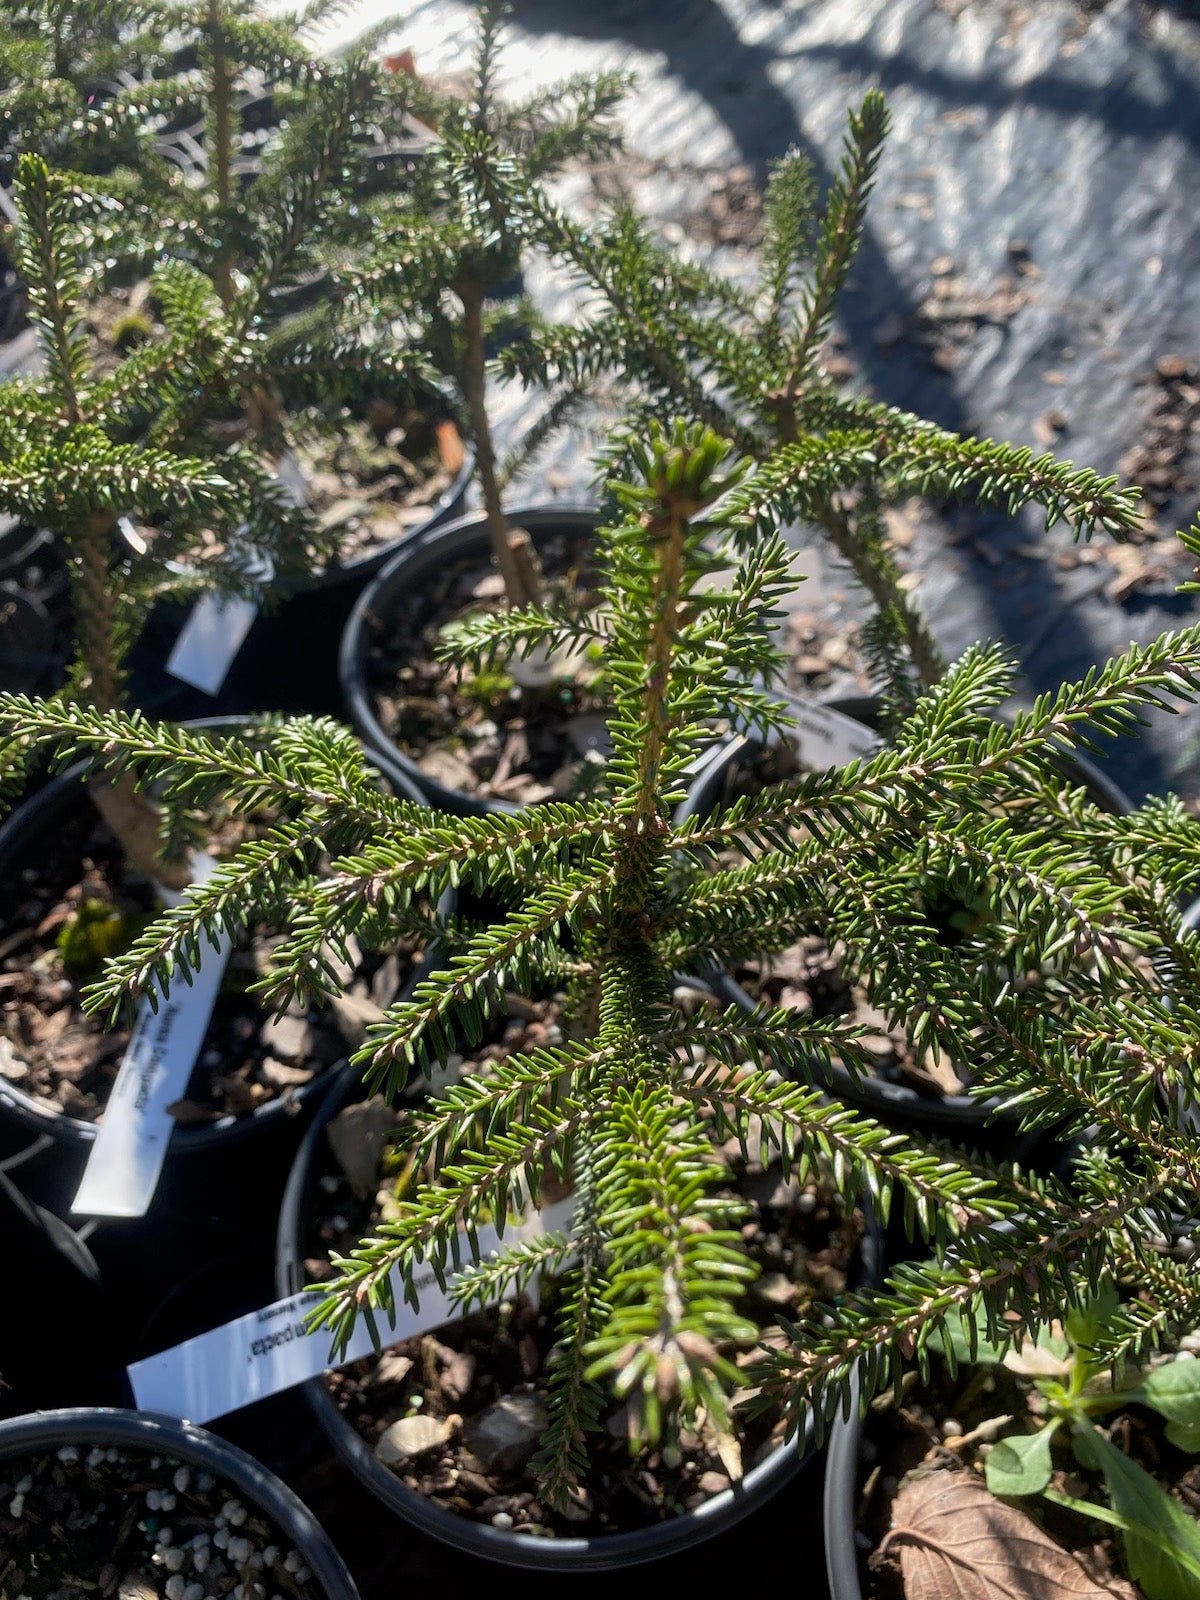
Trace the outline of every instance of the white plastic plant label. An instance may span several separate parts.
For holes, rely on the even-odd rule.
[[[202,1424],[331,1370],[329,1333],[326,1329],[309,1332],[304,1319],[320,1299],[320,1290],[294,1295],[128,1366],[136,1407]],[[393,1326],[384,1313],[375,1316],[379,1337],[385,1347],[455,1319],[448,1292],[439,1289],[432,1269],[417,1275],[418,1309],[404,1301],[398,1272],[392,1278],[397,1317]],[[568,1228],[575,1203],[568,1198],[507,1229],[502,1242],[493,1226],[478,1229],[479,1259],[494,1253],[500,1245]],[[359,1320],[344,1356],[335,1365],[347,1364],[373,1353],[376,1344],[366,1319]],[[459,1234],[463,1260],[473,1257],[464,1234]]]
[[[811,702],[791,701],[788,707],[796,723],[789,733],[801,764],[815,770],[844,765],[852,760],[869,756],[880,748],[882,741],[868,726],[834,708]]]
[[[204,594],[194,605],[167,659],[166,670],[174,677],[210,695],[218,694],[260,610],[257,601],[246,597],[220,597]],[[304,476],[294,456],[289,451],[277,462],[276,475],[288,498],[297,506],[306,503]],[[245,549],[243,564],[246,577],[263,587],[274,577],[274,563],[262,552]]]
[[[218,950],[203,941],[202,959],[190,985],[176,974],[171,983],[169,998],[159,994],[157,1012],[143,999],[71,1209],[77,1214],[95,1217],[141,1217],[150,1207],[176,1123],[167,1108],[183,1096],[202,1045],[232,948],[232,940],[222,933]],[[193,880],[203,882],[217,864],[211,856],[197,853],[193,858]],[[159,890],[170,903],[179,899],[177,893]]]
[[[258,614],[258,603],[246,597],[219,597],[205,594],[195,603],[169,655],[166,670],[174,677],[210,695],[216,695],[222,687],[232,665]]]

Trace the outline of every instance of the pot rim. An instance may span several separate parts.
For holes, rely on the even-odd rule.
[[[831,1428],[827,1454],[822,1518],[826,1573],[832,1600],[863,1600],[858,1568],[856,1538],[857,1525],[854,1508],[855,1486],[862,1421],[859,1409],[859,1380],[857,1369],[851,1374],[846,1409],[836,1417]]]

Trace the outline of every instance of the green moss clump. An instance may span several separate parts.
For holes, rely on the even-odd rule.
[[[151,320],[141,311],[131,311],[119,317],[114,321],[110,335],[113,348],[121,353],[125,353],[146,342],[152,337],[154,329]]]
[[[511,675],[498,666],[487,666],[472,674],[464,674],[460,687],[464,697],[485,708],[493,706],[507,698],[515,686]]]
[[[98,970],[103,962],[128,948],[147,924],[148,918],[141,915],[123,915],[109,902],[96,898],[84,899],[68,918],[59,932],[57,946],[67,970],[84,977]]]

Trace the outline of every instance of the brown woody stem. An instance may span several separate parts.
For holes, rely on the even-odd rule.
[[[659,770],[668,732],[667,691],[679,620],[679,610],[684,571],[687,516],[677,501],[669,500],[664,514],[651,521],[646,533],[659,544],[660,560],[655,582],[654,613],[646,659],[645,736],[639,764],[637,804],[631,815],[631,823],[640,832],[658,823]]]
[[[456,287],[464,311],[464,387],[475,444],[478,470],[491,545],[504,583],[509,604],[514,607],[538,603],[540,586],[528,536],[514,534],[503,511],[493,442],[486,405],[486,351],[483,327],[483,294],[481,284],[467,268],[460,274]],[[527,549],[520,550],[522,539]]]
[[[120,684],[108,561],[117,521],[111,513],[94,512],[88,517],[83,536],[77,540],[78,564],[75,582],[75,610],[81,655],[87,671],[89,698],[100,711],[119,709]],[[127,860],[136,871],[172,888],[182,888],[191,880],[186,862],[165,862],[160,855],[162,840],[159,813],[151,801],[137,790],[133,777],[124,773],[110,783],[94,783],[91,788],[93,801],[123,848]]]
[[[232,81],[224,45],[221,0],[208,0],[208,25],[211,33],[212,73],[211,85],[213,125],[213,145],[212,158],[217,200],[224,235],[232,205]],[[234,300],[234,286],[227,238],[222,237],[215,267],[215,286],[223,306],[228,309]]]

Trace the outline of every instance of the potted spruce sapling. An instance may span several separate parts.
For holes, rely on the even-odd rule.
[[[1122,539],[1138,525],[1132,496],[1114,493],[1116,479],[1076,470],[1055,457],[988,440],[964,437],[864,396],[842,393],[827,355],[840,299],[852,272],[890,122],[885,97],[873,90],[849,116],[842,163],[821,205],[809,159],[794,151],[774,165],[764,196],[763,231],[755,278],[749,285],[673,253],[628,204],[599,226],[583,227],[541,193],[531,195],[545,242],[593,296],[596,313],[568,324],[535,320],[499,353],[503,371],[580,387],[619,361],[622,378],[650,411],[691,417],[731,440],[777,489],[763,522],[805,523],[846,564],[872,603],[860,640],[865,661],[882,688],[881,720],[889,727],[944,670],[945,659],[901,572],[882,517],[885,508],[917,492],[941,499],[967,494],[983,505],[1002,505],[1012,516],[1028,504],[1044,506],[1049,522],[1066,521],[1079,538],[1100,530]],[[834,436],[844,437],[843,470],[812,493],[806,460]]]
[[[389,1316],[427,1277],[450,1278],[463,1307],[499,1302],[491,1339],[393,1352],[388,1421],[428,1418],[416,1447],[406,1428],[385,1447],[406,1492],[392,1501],[427,1528],[505,1560],[560,1564],[644,1559],[681,1527],[671,1510],[694,1506],[706,1452],[728,1479],[788,1431],[829,1422],[857,1374],[869,1395],[939,1344],[947,1321],[978,1313],[988,1334],[1037,1332],[1118,1259],[1157,1262],[1168,1217],[1192,1215],[1200,1149],[1179,1107],[1195,1073],[1184,1020],[1162,1004],[1162,975],[1145,953],[1165,946],[1173,974],[1197,974],[1195,939],[1180,933],[1169,886],[1137,844],[1155,820],[1106,818],[1110,844],[1095,854],[1086,844],[1086,802],[1070,795],[1065,826],[1018,824],[996,797],[1023,789],[1036,798],[1063,746],[1130,726],[1145,707],[1194,699],[1200,679],[1200,629],[1187,629],[1131,651],[1001,726],[987,715],[1007,677],[996,651],[970,651],[920,703],[893,747],[679,823],[673,813],[707,718],[733,714],[769,729],[785,719],[767,688],[782,666],[768,622],[789,581],[786,546],[742,509],[725,443],[683,428],[627,447],[637,477],[615,487],[625,518],[602,534],[612,754],[595,794],[510,817],[413,819],[288,890],[293,915],[260,990],[272,1003],[337,993],[339,943],[451,883],[476,882],[512,908],[484,925],[445,929],[449,962],[369,1030],[357,1059],[375,1088],[394,1095],[415,1071],[437,1075],[441,1092],[411,1113],[364,1242],[334,1253],[316,1321],[341,1349],[364,1313],[385,1340]],[[854,1020],[778,1009],[694,1006],[675,978],[704,959],[784,946],[817,917],[830,920],[856,959],[885,973],[890,1017],[910,1038],[970,1056],[982,1083],[1019,1099],[1024,1123],[1101,1129],[1098,1153],[1067,1179],[1047,1179],[886,1128],[822,1092],[831,1059],[867,1064]],[[0,723],[14,735],[65,753],[102,750],[148,780],[168,778],[254,805],[268,780],[261,765],[213,760],[204,740],[113,714],[9,698]],[[827,1304],[806,1278],[805,1249],[763,1243],[835,1194],[850,1218],[866,1193],[885,1215],[894,1202],[929,1251],[876,1289],[839,1284]],[[163,977],[220,916],[195,888],[176,913],[108,965],[89,1002],[104,1012]],[[991,912],[967,945],[944,945],[915,903],[905,869],[916,853],[939,871],[986,869]],[[521,996],[563,994],[560,1026],[515,1053],[487,1048]],[[632,1451],[654,1492],[615,1514],[613,1433]],[[470,1265],[477,1239],[541,1204],[550,1220]],[[511,1454],[490,1450],[496,1405],[527,1423]],[[475,630],[512,648],[522,615],[505,613]],[[1055,956],[1054,985],[1016,985],[1011,974]],[[1200,1290],[1185,1284],[1165,1321],[1195,1320]],[[483,1353],[517,1346],[505,1393]],[[244,874],[246,902],[273,893],[269,872]],[[525,646],[547,641],[547,618],[531,611]],[[687,1540],[718,1524],[697,1511],[682,1524]],[[299,726],[292,743],[317,758],[317,735]],[[638,1537],[606,1554],[605,1542],[639,1522]],[[368,800],[352,780],[340,792],[347,808]],[[714,546],[724,554],[727,582],[712,584]],[[729,848],[745,860],[712,872]],[[541,1279],[538,1311],[523,1297]]]
[[[243,838],[286,871],[318,850],[321,832],[297,827],[291,815],[304,784],[252,823],[231,824],[218,806],[198,815],[178,787],[150,795],[130,775],[99,763],[87,785],[69,774],[37,793],[5,821],[0,843],[4,864],[5,980],[1,1093],[6,1116],[90,1148],[108,1176],[127,1178],[139,1194],[103,1202],[145,1206],[175,1123],[167,1107],[193,1122],[182,1142],[205,1147],[208,1124],[242,1127],[262,1109],[289,1110],[346,1047],[336,1028],[311,1029],[300,1014],[272,1045],[261,1009],[244,991],[255,970],[257,932],[231,960],[223,987],[216,993],[230,949],[212,953],[204,975],[211,1018],[166,1016],[176,1036],[169,1078],[156,1077],[150,1105],[137,1089],[158,1035],[145,1028],[135,1049],[127,1031],[109,1034],[82,1014],[79,991],[106,955],[127,945],[158,910]],[[54,528],[68,553],[77,651],[69,682],[56,699],[109,712],[128,704],[123,662],[148,611],[159,596],[188,581],[243,593],[246,581],[235,552],[243,539],[271,552],[279,564],[307,554],[316,535],[310,519],[292,505],[255,452],[230,445],[217,465],[175,447],[177,410],[226,362],[241,360],[252,375],[253,343],[228,323],[204,278],[181,262],[163,267],[154,280],[170,327],[108,372],[97,368],[80,322],[88,208],[68,179],[51,174],[36,157],[24,157],[19,170],[17,252],[45,356],[45,377],[4,384],[0,449],[0,507]],[[124,515],[153,521],[159,534],[143,555],[131,558],[118,524]],[[97,1153],[152,1122],[155,1134],[139,1145],[144,1163]],[[5,775],[15,780],[34,752],[17,736],[4,743]],[[362,772],[352,740],[325,734],[331,771],[344,761]],[[212,891],[236,906],[236,887],[216,865]],[[125,1108],[116,1133],[110,1100],[119,1079]],[[93,1143],[100,1120],[108,1122],[105,1140]]]
[[[677,257],[629,207],[599,227],[585,228],[537,195],[541,231],[591,295],[596,312],[573,325],[537,321],[499,357],[509,373],[569,384],[584,383],[619,358],[623,377],[650,413],[665,407],[713,426],[759,467],[747,504],[766,531],[780,523],[802,526],[853,574],[870,604],[860,637],[864,661],[880,692],[852,712],[884,737],[894,733],[922,688],[936,683],[945,663],[889,543],[885,509],[915,494],[1001,506],[1012,516],[1034,504],[1084,538],[1099,530],[1119,539],[1138,526],[1137,492],[1048,454],[956,434],[862,396],[843,393],[827,367],[827,342],[860,240],[889,121],[884,98],[873,91],[850,116],[843,163],[820,208],[810,164],[797,152],[775,165],[764,198],[764,228],[756,278],[747,285]],[[886,1025],[869,993],[870,976],[848,970],[818,925],[768,965],[753,957],[731,974],[754,994],[817,1010],[853,1008],[869,1026],[878,1067],[860,1086],[872,1110],[953,1126],[982,1120],[987,1111],[966,1096],[966,1065],[912,1052]],[[817,708],[805,706],[794,734],[767,747],[742,737],[695,784],[689,805],[701,808],[870,748],[870,735]],[[1086,759],[1067,758],[1046,802],[1053,806],[1059,788],[1081,786],[1119,810],[1127,802]],[[923,886],[950,939],[973,918],[972,892],[948,898],[930,881]],[[803,703],[808,691],[795,675],[788,683]],[[855,1093],[851,1077],[841,1075],[841,1092]]]
[[[446,626],[482,613],[533,604],[587,607],[596,601],[588,557],[595,516],[584,507],[506,508],[504,481],[588,400],[586,383],[554,385],[544,408],[508,461],[500,462],[488,403],[489,349],[529,313],[523,302],[504,308],[497,299],[530,259],[545,256],[532,195],[569,162],[593,158],[614,144],[612,114],[624,86],[618,74],[579,76],[517,101],[502,96],[500,39],[507,7],[497,3],[480,7],[478,50],[466,98],[420,85],[421,111],[437,134],[405,189],[374,204],[375,248],[366,260],[334,275],[334,293],[358,314],[393,316],[416,301],[418,338],[451,379],[471,431],[484,514],[457,522],[401,552],[357,604],[342,646],[342,681],[355,723],[384,766],[420,783],[438,805],[474,812],[542,800],[567,791],[594,745],[601,705],[589,659],[539,648],[523,658],[504,652],[481,672],[443,660],[440,647]]]
[[[209,278],[227,315],[250,330],[262,351],[254,386],[234,364],[215,372],[205,394],[192,399],[198,446],[211,450],[231,436],[248,438],[281,468],[291,489],[335,535],[322,567],[326,583],[365,576],[395,541],[451,507],[465,488],[467,460],[448,398],[417,356],[397,359],[395,330],[342,316],[328,293],[328,261],[355,260],[372,238],[367,205],[375,190],[395,179],[374,155],[408,128],[409,81],[372,56],[368,35],[331,63],[315,59],[297,19],[231,0],[214,0],[199,7],[163,7],[160,21],[175,45],[148,73],[140,36],[120,3],[113,8],[129,40],[128,85],[98,103],[81,106],[53,133],[40,115],[13,140],[89,177],[91,190],[110,199],[97,230],[105,289],[88,311],[100,343],[129,349],[162,326],[146,265],[165,256],[188,261]],[[175,163],[181,136],[150,136],[167,117],[195,129],[196,161],[185,176]],[[25,62],[20,103],[42,101],[37,59]],[[260,115],[251,88],[263,82],[272,107],[268,126],[253,128]],[[129,130],[137,134],[132,155],[113,166]]]

